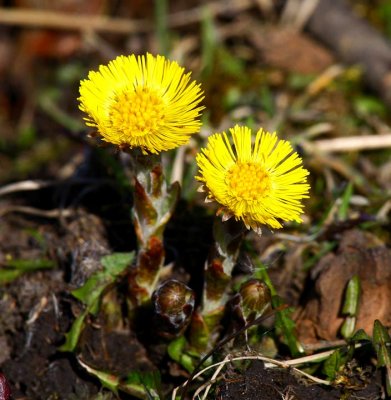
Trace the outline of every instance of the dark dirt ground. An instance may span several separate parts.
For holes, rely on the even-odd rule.
[[[79,208],[62,221],[10,212],[3,214],[0,229],[0,253],[3,257],[2,262],[6,264],[8,259],[22,259],[53,260],[55,268],[25,274],[0,289],[0,341],[1,345],[0,360],[1,370],[8,379],[14,399],[92,399],[102,395],[101,385],[80,366],[74,354],[59,352],[58,347],[64,342],[64,335],[69,329],[72,321],[81,311],[80,305],[68,293],[99,267],[99,259],[109,252],[110,244],[103,218],[90,213],[84,208]],[[294,399],[381,399],[380,376],[369,371],[364,379],[349,388],[331,388],[311,383],[306,379],[295,377],[289,370],[265,369],[261,362],[252,362],[248,369],[228,368],[217,386],[214,399],[252,399],[261,398],[266,400],[283,398]],[[88,324],[81,338],[78,355],[87,364],[97,369],[110,371],[120,376],[132,370],[153,370],[160,367],[168,391],[174,381],[180,383],[186,373],[169,363],[164,355],[166,344],[144,333],[149,330],[147,325],[137,335],[126,325],[122,330],[106,331],[104,322],[96,318]],[[123,227],[111,217],[111,237],[124,234]],[[193,267],[200,268],[203,262],[200,253],[198,259],[193,256]],[[172,237],[168,241],[174,247],[178,238]],[[130,244],[133,236],[130,230],[126,234]],[[177,254],[178,258],[188,259],[187,254]],[[134,398],[123,393],[119,397],[126,399]],[[34,193],[32,203],[40,196]],[[107,391],[104,398],[112,398]],[[205,241],[204,257],[208,247]],[[51,196],[46,188],[45,196]],[[15,204],[16,198],[8,204]],[[23,203],[27,204],[25,195]]]
[[[101,257],[116,251],[136,250],[136,240],[130,216],[132,197],[130,188],[119,186],[113,161],[120,163],[119,151],[99,147],[87,138],[87,131],[77,110],[78,83],[88,70],[122,53],[156,51],[160,40],[152,28],[131,35],[100,32],[91,36],[68,30],[32,28],[2,23],[0,12],[0,187],[20,181],[48,182],[47,186],[32,190],[21,189],[0,196],[0,270],[7,270],[13,260],[33,260],[42,266],[39,270],[24,273],[9,283],[0,282],[0,372],[8,379],[13,399],[54,400],[114,399],[118,398],[80,365],[79,359],[92,367],[122,376],[131,371],[161,371],[165,399],[170,398],[173,387],[181,385],[190,375],[166,355],[167,342],[155,336],[156,327],[147,312],[139,317],[140,324],[134,328],[125,317],[113,330],[102,316],[88,319],[76,353],[60,352],[59,348],[74,319],[82,312],[82,305],[69,293],[100,268]],[[246,245],[265,264],[278,293],[295,311],[298,335],[310,352],[342,340],[339,331],[342,319],[339,312],[346,283],[355,273],[361,277],[363,289],[357,325],[371,335],[374,318],[390,327],[391,269],[389,201],[391,176],[390,151],[386,147],[369,153],[348,152],[323,156],[309,151],[305,145],[318,136],[329,138],[371,134],[375,137],[391,131],[388,109],[379,99],[389,105],[388,81],[363,75],[347,68],[361,59],[374,60],[369,67],[383,74],[383,52],[391,51],[387,42],[376,56],[377,45],[371,48],[371,57],[346,55],[338,44],[322,45],[322,34],[310,25],[293,30],[284,30],[281,15],[285,2],[279,0],[276,10],[267,9],[267,1],[248,6],[237,0],[227,12],[223,1],[216,7],[215,28],[218,33],[212,57],[206,39],[211,31],[207,21],[181,22],[172,28],[175,56],[186,60],[186,67],[194,70],[206,90],[209,130],[220,131],[232,122],[252,120],[288,132],[303,157],[310,171],[313,190],[302,228],[290,227],[284,232],[305,239],[324,223],[320,232],[310,240],[296,241],[266,232],[261,238],[250,236]],[[384,399],[384,371],[376,368],[374,351],[363,351],[341,374],[340,383],[331,387],[315,384],[287,370],[265,368],[261,361],[225,367],[208,398],[231,400]],[[199,294],[203,284],[202,271],[212,240],[213,211],[205,209],[188,180],[192,180],[195,172],[191,170],[183,183],[183,196],[165,233],[166,262],[174,264],[174,276],[184,281]],[[62,2],[51,5],[56,12],[70,12],[148,19],[153,22],[153,4],[146,8],[143,1],[109,3],[105,0]],[[386,2],[353,2],[356,12],[379,29],[381,41],[390,27],[380,11]],[[353,182],[356,196],[345,219],[325,212],[341,197],[347,182]],[[0,6],[12,9],[38,7],[32,0],[2,2]],[[172,2],[170,12],[183,11],[199,5],[197,0]],[[126,282],[120,282],[114,295],[125,309]],[[327,69],[342,61],[348,64],[335,76]],[[186,155],[187,168],[194,160],[194,144]],[[289,359],[289,352],[283,345],[276,356]],[[244,352],[246,346],[239,348],[226,347],[224,353]],[[4,393],[0,374],[0,400],[7,399]],[[196,381],[189,386],[189,394],[202,383]],[[120,399],[135,399],[128,394],[119,392]],[[266,321],[266,329],[271,329],[272,321]]]

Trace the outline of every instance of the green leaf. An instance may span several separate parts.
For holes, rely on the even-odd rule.
[[[118,276],[132,263],[134,256],[134,252],[129,253],[116,253],[109,255],[103,257],[101,261],[103,268],[103,270],[92,275],[82,287],[72,291],[72,295],[81,301],[89,307],[89,311],[94,315],[98,310],[98,301],[103,292],[109,285],[113,283]]]
[[[383,117],[387,116],[387,109],[383,103],[375,97],[369,96],[357,96],[354,101],[353,105],[355,112],[361,116],[370,116],[377,115]]]
[[[304,351],[300,343],[297,338],[296,331],[296,327],[295,323],[291,317],[292,309],[287,308],[283,310],[276,312],[276,320],[275,324],[277,332],[281,333],[285,340],[291,352],[292,356],[297,356],[303,353]],[[278,296],[276,291],[268,274],[267,268],[263,263],[259,261],[255,261],[256,268],[255,277],[264,281],[269,288],[272,295],[272,304],[273,308],[277,308],[284,304],[283,300]]]
[[[381,367],[385,367],[386,371],[386,378],[385,376],[386,383],[386,387],[387,395],[391,398],[391,352],[390,348],[391,344],[391,339],[387,329],[382,324],[379,320],[375,320],[374,324],[373,333],[373,343],[377,354],[378,366]]]
[[[272,295],[272,296],[276,296],[277,294],[276,290],[273,285],[271,280],[267,272],[267,266],[262,263],[261,261],[257,260],[255,260],[256,269],[255,272],[254,277],[262,280],[266,283],[269,288]]]
[[[169,0],[158,0],[154,2],[155,8],[155,17],[156,37],[158,44],[159,54],[167,56],[169,55],[170,45],[170,34],[171,32],[168,26],[168,8]]]
[[[356,316],[357,314],[359,302],[360,292],[361,287],[360,283],[360,279],[358,275],[354,275],[349,281],[346,290],[345,299],[344,304],[342,310],[343,315]]]
[[[170,342],[168,346],[167,351],[170,357],[181,365],[190,373],[194,370],[194,359],[191,355],[186,352],[186,348],[188,344],[184,336],[182,336]]]
[[[29,125],[21,128],[18,133],[17,142],[19,149],[28,149],[32,147],[37,138],[37,134],[36,130],[33,126]]]
[[[347,218],[348,214],[350,200],[352,196],[353,192],[353,183],[349,182],[342,197],[342,201],[340,207],[339,206],[338,218],[341,222]]]
[[[181,336],[176,339],[170,342],[168,346],[167,351],[169,355],[173,360],[178,361],[179,361],[180,357],[183,352],[186,345],[186,341],[185,337]]]
[[[88,373],[97,377],[101,383],[103,387],[107,388],[113,392],[118,396],[119,377],[118,379],[118,377],[112,374],[94,369],[83,362],[79,359],[78,360],[78,361],[82,367],[86,369]],[[139,397],[138,398],[142,399],[145,397]]]
[[[391,368],[391,352],[390,348],[391,344],[391,339],[387,329],[385,328],[379,320],[375,320],[374,324],[373,333],[373,343],[377,354],[378,366],[380,367],[384,367]]]
[[[1,269],[0,272],[0,285],[2,285],[11,282],[23,274],[23,271],[19,270],[14,270],[16,269],[11,270],[7,269]]]
[[[118,396],[118,391],[120,390],[129,394],[139,399],[158,400],[162,398],[160,395],[160,387],[161,381],[159,371],[145,372],[137,372],[139,371],[132,372],[123,380],[117,376],[107,372],[98,370],[91,367],[79,359],[78,361],[82,367],[86,369],[88,373],[98,378],[102,385],[112,391]]]
[[[130,265],[134,257],[134,252],[129,253],[115,253],[105,256],[101,260],[103,270],[92,275],[82,287],[72,291],[72,295],[82,302],[87,306],[85,310],[80,316],[75,319],[69,332],[65,334],[66,340],[64,344],[60,347],[60,351],[73,351],[76,347],[86,316],[90,313],[95,315],[98,311],[100,297],[109,285],[113,283],[118,276]]]
[[[262,106],[263,110],[267,113],[267,115],[271,117],[275,114],[275,103],[272,91],[271,90],[268,85],[263,85],[260,90],[260,99]]]
[[[348,316],[344,321],[341,327],[340,331],[342,336],[346,339],[350,338],[354,332],[356,324],[356,317]]]
[[[330,381],[334,380],[340,368],[344,363],[345,361],[345,357],[343,357],[341,352],[338,348],[337,350],[333,352],[330,356],[325,362],[323,366],[323,371],[327,377]]]
[[[281,332],[288,346],[293,357],[297,356],[303,353],[303,349],[300,343],[297,338],[296,333],[296,327],[295,323],[291,317],[292,309],[287,308],[281,311],[276,312],[276,320],[275,324],[277,331]],[[273,296],[272,301],[273,308],[277,308],[285,303],[282,300],[279,296]]]
[[[53,268],[57,265],[54,261],[46,259],[13,259],[7,261],[6,264],[7,267],[12,268],[26,272],[41,269],[46,269]]]
[[[84,320],[88,313],[88,312],[87,308],[80,316],[75,319],[72,325],[70,330],[65,334],[65,343],[59,347],[59,350],[62,351],[67,352],[67,351],[71,352],[76,348],[83,326]]]
[[[34,271],[40,269],[46,269],[53,268],[57,265],[54,261],[46,259],[12,259],[6,261],[6,268],[0,268],[0,285],[8,283],[14,280],[20,276],[24,273]]]
[[[202,10],[201,31],[201,46],[202,70],[203,78],[207,79],[213,71],[213,67],[215,64],[216,50],[218,45],[217,41],[218,35],[216,34],[216,30],[215,21],[210,11],[209,7],[205,6]]]
[[[308,74],[290,73],[288,77],[288,82],[287,82],[289,87],[294,90],[304,90],[315,78],[316,77],[312,74]]]
[[[361,289],[360,280],[358,275],[354,275],[349,281],[346,290],[345,299],[344,304],[342,310],[342,314],[346,316],[345,320],[341,328],[341,333],[344,338],[350,338],[354,332],[356,324],[356,316],[358,312],[360,293]]]
[[[134,371],[126,377],[125,381],[121,381],[120,389],[132,394],[131,392],[136,390],[142,392],[145,396],[141,398],[146,398],[150,400],[158,400],[162,398],[160,394],[161,379],[159,371],[150,371],[144,372]]]
[[[351,342],[370,341],[371,341],[371,339],[369,335],[362,329],[360,329],[355,332],[355,333],[350,339]]]

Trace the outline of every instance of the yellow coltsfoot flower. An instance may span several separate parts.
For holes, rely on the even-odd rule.
[[[267,225],[273,228],[282,228],[281,221],[292,221],[301,222],[300,215],[303,209],[302,199],[308,197],[309,186],[306,182],[309,172],[302,167],[302,161],[288,141],[278,139],[275,133],[271,134],[260,129],[256,134],[254,143],[252,143],[252,131],[246,127],[236,126],[230,130],[233,141],[233,145],[225,132],[212,135],[208,140],[207,146],[196,156],[200,175],[195,178],[205,184],[200,189],[207,192],[206,201],[217,201],[221,206],[217,214],[223,214],[223,221],[233,217],[237,220],[242,220],[247,228],[261,234],[261,225]]]
[[[175,62],[167,60],[164,56],[155,56],[148,54],[144,56],[120,56],[106,65],[101,65],[98,71],[91,71],[86,80],[81,81],[80,87],[79,108],[88,115],[85,119],[87,126],[96,127],[99,134],[104,141],[126,148],[140,147],[144,153],[156,153],[175,148],[186,143],[192,133],[197,133],[200,129],[199,115],[203,107],[198,105],[203,98],[203,92],[198,84],[190,79],[190,73],[184,73],[184,69]]]

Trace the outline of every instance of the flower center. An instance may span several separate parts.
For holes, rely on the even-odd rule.
[[[130,92],[125,91],[117,95],[115,100],[111,106],[110,111],[110,117],[112,128],[120,132],[126,136],[143,136],[155,131],[164,123],[165,113],[165,106],[161,97],[157,96],[155,92],[146,87],[141,86]]]
[[[238,162],[227,172],[227,183],[233,194],[237,198],[249,201],[250,200],[256,200],[267,195],[269,193],[271,184],[269,175],[262,166],[256,163],[248,162],[242,163]]]

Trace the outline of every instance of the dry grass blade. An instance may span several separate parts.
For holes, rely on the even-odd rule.
[[[229,363],[236,361],[255,360],[263,361],[265,363],[265,367],[280,367],[286,369],[290,369],[299,374],[318,384],[330,385],[329,381],[318,378],[307,373],[293,366],[296,365],[317,361],[328,357],[334,350],[329,351],[310,356],[303,357],[298,359],[285,361],[280,361],[259,355],[255,356],[226,357],[223,361],[218,362],[207,367],[198,372],[193,378],[194,379],[200,376],[209,370],[214,368],[218,368],[218,373],[221,373],[222,367]],[[173,392],[171,399],[175,400],[178,391],[180,387],[176,387]],[[215,381],[217,380],[217,374],[215,373],[212,378],[207,387]],[[182,386],[186,385],[189,381],[186,381]],[[205,386],[203,384],[201,391]],[[199,394],[200,390],[195,393]]]
[[[193,399],[200,395],[200,394],[204,389],[205,391],[201,400],[206,400],[210,389],[214,383],[218,380],[218,377],[225,364],[222,364],[216,368],[216,370],[211,378],[197,389],[192,397]],[[224,360],[224,361],[229,360],[229,356],[226,356]]]
[[[16,192],[27,191],[39,190],[48,186],[53,185],[53,183],[49,181],[35,180],[26,180],[7,185],[0,188],[0,196],[4,196],[4,195]]]
[[[178,182],[182,185],[184,167],[185,159],[186,146],[180,146],[176,151],[175,159],[174,159],[172,171],[171,176],[171,183]]]
[[[318,4],[318,0],[288,0],[285,4],[280,23],[284,25],[287,25],[296,30],[302,30],[313,13]]]
[[[0,208],[0,217],[1,217],[9,213],[16,212],[40,217],[49,218],[59,219],[69,217],[75,214],[75,210],[65,209],[60,209],[44,210],[26,206],[4,206]]]
[[[54,11],[27,9],[14,9],[2,8],[0,11],[0,24],[17,25],[27,27],[34,27],[71,30],[88,31],[99,31],[123,34],[128,34],[138,32],[143,32],[151,30],[152,26],[151,22],[142,20],[135,21],[124,18],[111,18],[106,16],[92,15],[79,15]]]
[[[383,134],[381,135],[371,135],[348,137],[341,137],[337,138],[320,140],[312,142],[307,142],[303,143],[303,147],[309,154],[320,153],[358,151],[366,150],[387,148],[391,147],[391,134]]]
[[[133,20],[125,18],[113,18],[103,15],[80,15],[55,11],[28,9],[18,9],[0,8],[0,24],[57,29],[74,30],[86,32],[93,31],[108,32],[122,34],[129,34],[139,32],[148,32],[154,30],[154,24],[148,20]],[[199,6],[190,9],[172,14],[168,16],[168,23],[169,27],[178,27],[201,21],[203,19],[205,6]],[[249,0],[233,0],[229,1],[217,1],[208,3],[207,6],[212,17],[222,13],[229,11],[230,13],[243,11],[253,6],[253,1]]]
[[[197,372],[206,360],[210,357],[219,349],[234,338],[243,333],[247,331],[250,327],[255,326],[274,315],[275,313],[283,310],[287,308],[287,305],[283,305],[267,313],[260,316],[251,322],[248,323],[244,326],[232,334],[222,340],[211,350],[203,357],[195,368],[188,380],[181,386],[183,390],[181,394],[181,400],[184,400],[186,395],[189,383],[194,379],[200,375]]]

